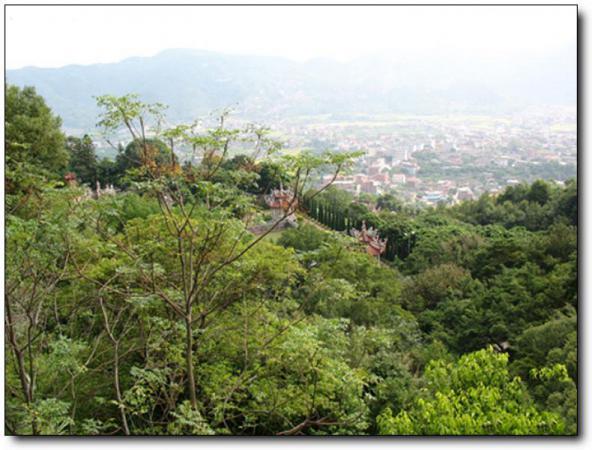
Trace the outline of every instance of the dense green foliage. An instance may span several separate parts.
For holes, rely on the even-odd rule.
[[[409,411],[403,411],[394,418],[390,409],[386,409],[377,419],[381,434],[407,435],[411,434],[426,435],[450,434],[473,435],[519,435],[564,434],[564,424],[559,415],[550,413],[539,413],[527,396],[526,391],[519,378],[512,378],[507,368],[508,354],[495,354],[491,348],[462,356],[456,364],[433,361],[425,371],[424,376],[425,386]]]
[[[29,195],[35,190],[39,183],[40,177],[53,178],[67,167],[68,160],[68,153],[65,147],[65,136],[61,130],[61,119],[54,115],[41,96],[37,95],[34,88],[28,87],[21,89],[15,86],[7,86],[5,104],[5,186],[9,205],[15,200],[10,196],[25,193]]]
[[[39,158],[57,157],[54,165],[43,165],[34,153],[21,166],[35,182],[36,195],[15,189],[7,206],[5,327],[6,339],[6,429],[9,434],[231,434],[235,435],[420,434],[575,434],[577,430],[577,191],[574,182],[560,188],[542,182],[510,188],[497,198],[485,197],[447,209],[409,211],[393,198],[381,198],[379,210],[338,190],[316,188],[309,182],[319,173],[344,171],[356,154],[331,153],[276,156],[277,145],[251,129],[229,129],[223,124],[200,133],[181,125],[146,138],[143,127],[161,121],[161,105],[146,105],[134,96],[100,98],[101,124],[107,133],[130,129],[130,144],[121,149],[116,163],[95,160],[89,138],[54,141],[38,150]],[[300,203],[291,202],[283,213],[298,212],[300,227],[282,229],[282,218],[256,234],[249,230],[269,216],[261,196],[280,186],[291,189]],[[7,149],[17,149],[56,133],[57,118],[31,129],[26,111],[13,123]],[[345,231],[365,220],[389,240],[385,261],[374,259]],[[71,169],[81,182],[112,180],[121,188],[115,195],[85,196],[83,188],[57,182],[67,168],[68,149]],[[200,154],[199,163],[180,165],[174,154],[177,145],[190,145]],[[30,96],[13,91],[13,110],[24,111]],[[251,155],[229,158],[229,149],[237,143],[253,151]],[[306,211],[335,231],[310,223]]]
[[[70,136],[67,138],[66,145],[70,155],[69,167],[69,171],[75,174],[79,182],[93,187],[98,179],[98,167],[97,158],[95,152],[95,147],[91,139],[87,134],[80,138]]]

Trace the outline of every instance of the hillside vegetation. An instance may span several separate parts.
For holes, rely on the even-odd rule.
[[[99,124],[107,135],[127,130],[128,144],[119,148],[117,161],[97,161],[91,139],[64,136],[60,121],[33,88],[7,87],[6,115],[5,427],[8,434],[127,435],[474,435],[572,435],[577,433],[577,187],[574,179],[561,188],[542,181],[510,187],[497,197],[487,196],[447,208],[411,210],[393,198],[359,200],[331,187],[316,188],[315,175],[346,172],[358,153],[306,152],[284,156],[262,128],[231,129],[222,115],[217,126],[203,130],[186,124],[163,129],[163,105],[144,103],[133,95],[98,97]],[[382,262],[372,257],[347,232],[364,221],[389,241]],[[282,186],[294,193],[282,216],[274,221],[261,197]],[[293,212],[314,217],[331,232],[302,219],[298,228],[283,228],[283,222]],[[200,158],[181,165],[175,155],[179,145],[191,146]],[[97,195],[88,189],[98,182],[117,188]],[[228,154],[238,144],[249,151],[231,159]],[[249,231],[265,223],[264,232]]]

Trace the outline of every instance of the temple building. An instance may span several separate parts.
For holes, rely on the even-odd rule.
[[[351,235],[356,238],[357,238],[359,242],[366,244],[366,249],[368,254],[375,257],[379,258],[382,253],[386,250],[387,239],[381,239],[377,231],[373,227],[367,228],[365,220],[363,222],[361,231],[356,229],[350,230]]]
[[[289,227],[297,227],[298,225],[295,213],[298,205],[298,201],[294,196],[293,192],[289,190],[284,190],[282,185],[279,189],[275,189],[269,194],[264,196],[264,200],[271,213],[271,219],[264,223],[255,225],[250,227],[249,231],[256,235],[260,235],[268,231],[271,227],[275,225],[274,229],[278,230]]]
[[[284,190],[282,185],[279,189],[275,189],[269,194],[264,196],[265,203],[270,208],[272,215],[272,221],[274,222],[283,218],[286,213],[290,210],[290,214],[286,218],[287,223],[296,223],[295,212],[298,206],[298,201],[291,190]]]
[[[75,187],[78,185],[77,181],[76,174],[72,172],[69,172],[65,174],[63,178],[66,185],[66,186],[71,187]]]

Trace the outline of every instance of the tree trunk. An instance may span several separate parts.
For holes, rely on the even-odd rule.
[[[191,404],[193,409],[197,410],[197,397],[195,385],[195,381],[193,361],[193,327],[192,322],[191,315],[189,315],[185,318],[186,336],[186,359],[187,381]]]
[[[124,429],[125,435],[130,435],[129,429],[125,412],[125,408],[123,404],[123,401],[121,393],[119,375],[119,342],[114,342],[114,382],[116,391],[116,395],[120,412],[122,423]]]
[[[15,331],[10,302],[7,295],[5,295],[5,310],[6,314],[5,319],[5,328],[8,335],[10,345],[12,348],[17,364],[17,369],[23,392],[24,399],[28,406],[32,406],[33,400],[33,394],[32,379],[27,373],[25,360],[23,352],[18,345]],[[38,433],[36,421],[34,417],[32,419],[32,434],[37,435]]]

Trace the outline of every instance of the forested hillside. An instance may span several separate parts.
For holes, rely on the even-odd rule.
[[[355,198],[330,186],[316,187],[317,174],[345,173],[359,153],[283,153],[263,128],[229,129],[225,114],[212,129],[183,124],[164,129],[164,106],[144,103],[134,95],[98,97],[98,123],[106,136],[127,130],[128,144],[119,148],[116,161],[97,160],[90,138],[64,135],[60,121],[33,88],[6,87],[5,196],[5,364],[6,430],[7,434],[134,435],[452,435],[577,434],[577,224],[577,185],[573,179],[561,187],[542,181],[510,187],[494,198],[488,195],[447,208],[411,209],[392,196]],[[349,232],[364,223],[374,228],[388,245],[381,259],[373,258]],[[279,214],[269,210],[266,194],[290,192]],[[191,148],[197,157],[181,164],[175,153],[182,146]],[[285,224],[295,214],[298,227]],[[231,158],[237,147],[248,150]]]

